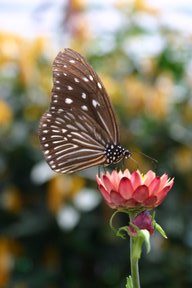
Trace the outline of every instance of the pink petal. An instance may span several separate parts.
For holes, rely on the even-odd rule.
[[[128,178],[129,180],[131,177],[131,175],[128,169],[126,169],[123,174],[123,176]]]
[[[167,182],[166,187],[167,185],[168,184],[171,188],[169,189],[171,189],[174,183],[174,178],[173,178]]]
[[[131,181],[134,191],[140,184],[141,186],[141,180],[142,182],[141,177],[141,176],[139,172],[138,171],[134,171],[131,176]]]
[[[106,201],[110,203],[111,201],[110,195],[107,190],[106,190],[102,184],[101,183],[98,187],[103,196]]]
[[[159,190],[160,184],[161,182],[160,177],[157,176],[157,177],[153,179],[153,180],[149,186],[149,193],[150,195],[157,194]]]
[[[150,170],[144,175],[144,179],[143,184],[146,184],[144,185],[149,186],[154,178],[156,177],[156,174],[151,170]]]
[[[102,184],[102,182],[101,178],[97,175],[96,176],[96,181],[99,187],[100,184]],[[101,176],[102,178],[102,175]]]
[[[105,175],[103,175],[103,183],[102,183],[105,187],[108,192],[110,193],[110,191],[115,189],[115,187],[111,181],[110,181],[109,177],[108,177]]]
[[[159,192],[158,195],[158,202],[157,200],[158,204],[158,205],[163,201],[167,194],[170,190],[172,187],[172,185],[164,187],[164,189]]]
[[[127,200],[127,199],[131,198],[131,197],[133,193],[133,188],[131,182],[128,178],[124,177],[120,180],[119,188],[118,190],[120,194],[123,198]]]
[[[140,185],[135,191],[134,190],[133,197],[136,201],[141,203],[145,201],[149,196],[149,192],[148,187],[144,185]]]
[[[110,197],[111,195],[111,202],[113,206],[114,204],[117,208],[120,207],[124,206],[125,202],[125,199],[122,198],[120,194],[115,191],[112,191]]]
[[[144,207],[151,208],[153,208],[157,206],[157,202],[156,204],[157,200],[157,196],[153,196],[155,195],[151,196],[147,199],[146,199],[144,203]]]
[[[115,170],[113,170],[110,176],[110,180],[112,184],[113,182],[114,190],[116,190],[117,192],[118,188],[120,179],[120,177],[119,173]]]
[[[123,176],[124,178],[124,174],[121,170],[117,173],[119,174],[119,178],[120,180]]]
[[[139,204],[141,203],[139,203],[134,199],[132,198],[126,201],[126,205],[124,205],[128,208],[134,208],[142,205]]]
[[[167,182],[168,178],[167,174],[163,174],[160,178],[161,182],[160,184],[159,191],[162,190]]]

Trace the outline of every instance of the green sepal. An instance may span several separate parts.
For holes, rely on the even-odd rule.
[[[166,240],[168,238],[165,232],[161,226],[156,222],[155,222],[154,226],[155,230],[157,230]]]

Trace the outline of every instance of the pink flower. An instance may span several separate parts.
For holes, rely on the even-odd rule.
[[[140,208],[149,209],[154,208],[161,204],[165,197],[172,187],[174,182],[173,177],[172,179],[168,178],[167,174],[163,174],[161,177],[157,176],[154,172],[150,170],[144,175],[138,170],[132,173],[131,174],[127,168],[124,172],[120,171],[118,172],[114,170],[111,174],[108,172],[105,174],[102,173],[100,178],[97,174],[96,178],[99,190],[100,190],[105,200],[110,207],[117,209],[121,208],[126,209],[142,209]]]

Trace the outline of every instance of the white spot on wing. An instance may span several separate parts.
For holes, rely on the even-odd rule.
[[[92,82],[93,80],[93,79],[92,75],[89,75],[89,78]]]
[[[58,109],[58,113],[64,112],[64,109],[60,108]]]
[[[70,104],[73,103],[73,100],[69,98],[66,98],[65,101],[66,104]]]
[[[71,63],[75,63],[75,60],[72,59],[68,61]]]
[[[102,86],[100,82],[98,82],[97,85],[99,88],[100,89],[102,89]]]
[[[90,80],[86,77],[81,78],[86,82],[88,82]]]
[[[82,110],[87,111],[88,111],[88,107],[86,105],[82,105],[81,108]]]
[[[86,93],[83,92],[82,94],[82,98],[85,99],[86,99],[86,95],[87,97]]]
[[[64,136],[58,135],[51,135],[50,138],[59,138],[57,137],[61,138]]]
[[[75,77],[74,80],[75,82],[79,83],[80,82],[78,78]]]
[[[69,86],[67,86],[68,90],[73,90],[73,87]]]
[[[93,99],[92,101],[92,105],[96,108],[98,106],[100,106],[99,102]]]
[[[52,132],[55,133],[59,133],[61,131],[54,129],[52,129]]]

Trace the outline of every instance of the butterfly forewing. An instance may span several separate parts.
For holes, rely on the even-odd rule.
[[[102,82],[87,61],[78,53],[70,49],[66,49],[62,52],[59,52],[53,63],[53,84],[51,104],[49,110],[41,117],[39,128],[39,136],[43,152],[48,163],[54,171],[64,173],[71,173],[86,168],[97,165],[108,165],[113,162],[117,162],[121,159],[125,149],[119,146],[119,134],[115,115],[110,101]]]
[[[65,104],[66,109],[70,109],[74,107],[78,107],[82,110],[86,112],[101,126],[101,128],[106,130],[110,141],[115,143],[115,144],[119,142],[119,136],[116,118],[113,109],[106,91],[101,81],[90,65],[88,63],[80,54],[70,49],[65,49],[64,52],[59,53],[54,61],[53,66],[53,73],[54,85],[52,91],[52,107],[61,107]]]

